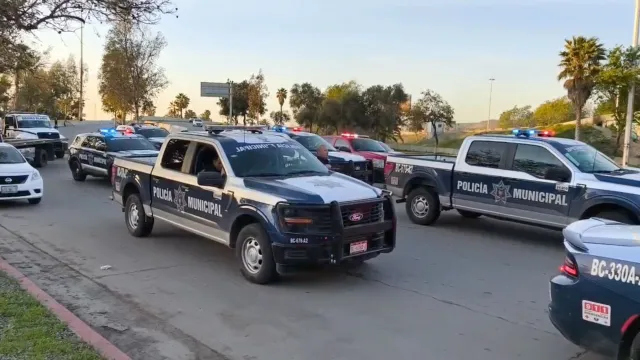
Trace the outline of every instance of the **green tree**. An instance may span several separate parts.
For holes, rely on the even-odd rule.
[[[157,109],[152,100],[148,99],[145,99],[142,106],[142,111],[145,116],[155,116],[156,111]]]
[[[204,120],[211,120],[211,111],[207,109],[200,115],[200,118]]]
[[[236,126],[237,125],[239,116],[243,116],[243,123],[246,123],[246,118],[248,113],[249,105],[248,97],[249,91],[249,80],[245,80],[239,83],[234,82],[232,86],[233,90],[233,99],[232,120]],[[225,97],[219,99],[218,104],[220,108],[219,114],[225,116],[229,116],[229,99]]]
[[[559,65],[562,69],[557,77],[559,81],[565,80],[563,86],[567,91],[568,97],[574,106],[576,123],[575,134],[575,139],[580,140],[580,123],[582,115],[582,110],[587,101],[590,97],[594,88],[596,80],[601,70],[601,63],[605,58],[605,50],[599,39],[594,37],[588,38],[580,36],[575,36],[571,39],[565,40],[564,50],[559,53],[561,60]]]
[[[325,90],[325,98],[335,100],[339,106],[339,115],[337,115],[340,119],[336,125],[334,120],[332,124],[321,125],[328,129],[335,128],[333,131],[339,132],[343,129],[355,129],[360,127],[360,125],[366,123],[364,116],[365,110],[362,101],[361,90],[361,86],[353,80],[347,83],[332,85]],[[332,102],[326,102],[327,106],[334,107],[336,103]],[[325,115],[322,119],[328,119]]]
[[[499,124],[500,128],[505,129],[517,127],[528,127],[533,125],[533,115],[531,110],[531,106],[526,106],[522,107],[514,106],[512,109],[505,111],[500,115],[499,120]]]
[[[190,102],[190,98],[183,93],[179,93],[175,98],[173,102],[173,104],[177,110],[179,114],[180,118],[184,118],[183,114],[185,109],[189,106]]]
[[[0,75],[0,114],[4,114],[9,110],[10,94],[10,90],[12,85],[11,81],[8,77],[4,75]]]
[[[284,88],[279,88],[276,93],[276,97],[280,106],[280,110],[279,113],[282,114],[283,114],[283,106],[287,97],[287,90]]]
[[[252,75],[249,81],[248,96],[248,117],[252,124],[256,123],[262,115],[266,114],[266,99],[269,94],[268,89],[265,83],[265,78],[261,69],[258,74]]]
[[[197,118],[197,116],[196,112],[190,109],[187,109],[184,114],[184,118],[189,119],[193,118]]]
[[[550,100],[549,100],[539,105],[533,112],[533,123],[537,126],[549,126],[564,123],[575,119],[575,111],[573,110],[573,106],[570,100],[565,96]]]
[[[175,100],[171,102],[170,103],[168,109],[168,114],[167,112],[166,117],[172,117],[174,118],[181,117],[181,112]]]
[[[405,115],[402,109],[403,104],[407,103],[408,97],[402,84],[395,84],[391,86],[374,85],[368,88],[362,93],[362,102],[364,109],[364,115],[362,123],[359,124],[360,127],[366,129],[375,137],[380,140],[395,139],[401,138],[401,129],[404,124],[404,119]]]
[[[294,84],[289,93],[289,103],[296,121],[300,125],[313,131],[313,125],[316,124],[319,117],[324,97],[321,91],[316,87],[309,83],[305,83],[301,84]]]
[[[284,111],[277,111],[273,112],[273,110],[270,114],[270,117],[276,125],[282,125],[287,122],[290,121],[291,118],[288,112]]]
[[[595,92],[598,103],[598,112],[600,112],[606,107],[612,115],[614,122],[613,127],[616,133],[616,145],[619,146],[626,127],[627,106],[628,102],[629,87],[632,83],[636,86],[640,85],[638,79],[640,76],[640,50],[632,47],[627,47],[617,46],[610,50],[607,55],[607,60],[598,76],[596,80]],[[634,101],[634,108],[640,108],[639,104]]]
[[[413,105],[409,113],[409,122],[414,128],[419,124],[425,124],[425,126],[431,126],[437,146],[439,142],[437,131],[437,124],[441,123],[446,127],[453,127],[454,110],[450,104],[442,98],[442,96],[431,90],[427,90],[421,93],[422,97]]]

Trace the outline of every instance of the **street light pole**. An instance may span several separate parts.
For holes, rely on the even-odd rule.
[[[495,81],[494,77],[489,79],[490,83],[489,104],[488,115],[486,130],[489,132],[489,125],[491,117],[491,113],[492,95],[492,87],[494,81]],[[638,0],[636,1],[640,1],[640,0]]]
[[[84,23],[83,21],[80,30],[80,43],[81,47],[80,52],[80,82],[79,99],[78,120],[82,122],[83,108],[83,82],[84,78],[83,59],[83,33]]]
[[[623,167],[628,165],[630,145],[634,114],[635,81],[635,80],[630,84],[627,108],[625,132],[622,165]],[[635,11],[633,35],[633,39],[632,46],[637,48],[639,40],[640,14],[640,0],[636,0],[635,7]]]

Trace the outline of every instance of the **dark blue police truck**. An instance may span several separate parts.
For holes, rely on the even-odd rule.
[[[128,230],[135,237],[149,236],[156,218],[235,249],[242,274],[251,282],[265,284],[275,279],[279,274],[311,265],[351,262],[359,263],[395,249],[396,221],[393,204],[389,193],[342,174],[331,171],[299,143],[279,134],[268,133],[256,128],[225,126],[210,126],[207,131],[174,133],[168,136],[156,160],[116,158],[113,165],[113,199],[121,204]]]
[[[640,173],[637,169],[621,168],[612,160],[592,147],[579,141],[561,138],[554,138],[550,132],[534,130],[514,130],[513,135],[487,135],[466,137],[456,157],[443,157],[402,155],[388,156],[385,168],[386,188],[400,198],[397,202],[406,202],[406,210],[410,219],[416,224],[429,225],[435,222],[443,210],[456,209],[463,217],[476,218],[482,215],[518,222],[559,229],[579,219],[598,217],[633,224],[639,223],[640,205]]]

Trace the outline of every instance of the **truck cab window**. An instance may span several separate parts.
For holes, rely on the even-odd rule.
[[[5,130],[12,126],[15,128],[16,124],[15,125],[15,120],[14,116],[7,116],[5,119]]]
[[[548,169],[553,168],[566,168],[564,164],[553,154],[548,150],[540,146],[522,144],[518,144],[513,161],[512,170],[526,173],[539,178],[544,178]]]
[[[171,139],[167,144],[163,156],[161,163],[161,167],[171,170],[178,171],[182,171],[182,168],[184,161],[185,156],[190,143],[189,141],[176,139]]]
[[[502,159],[505,154],[507,146],[506,143],[491,141],[473,141],[469,147],[465,161],[468,165],[491,168],[499,168]]]
[[[190,167],[190,174],[195,175],[203,171],[218,171],[214,164],[214,160],[219,158],[219,153],[214,147],[209,144],[198,144],[193,161],[192,165]]]
[[[84,141],[83,140],[82,147],[83,147],[91,149],[95,149],[95,136],[87,136]]]

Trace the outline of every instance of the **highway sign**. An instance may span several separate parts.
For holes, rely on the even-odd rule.
[[[201,83],[201,97],[230,97],[230,85],[231,84],[227,83],[202,82]]]

